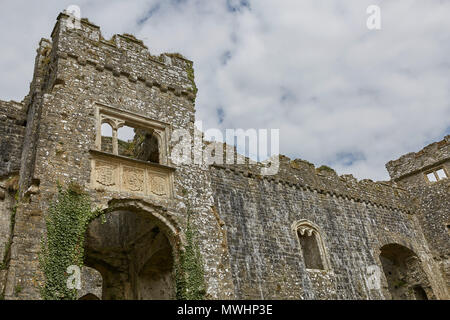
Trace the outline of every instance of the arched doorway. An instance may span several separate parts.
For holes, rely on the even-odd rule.
[[[387,283],[387,288],[393,300],[419,300],[428,299],[434,296],[428,279],[422,267],[421,262],[415,253],[407,247],[397,244],[389,244],[381,247],[380,258]]]
[[[160,300],[173,299],[175,295],[175,288],[173,276],[174,258],[173,249],[169,239],[169,235],[158,219],[150,213],[131,210],[116,210],[94,220],[90,223],[86,234],[85,249],[85,264],[99,271],[103,279],[102,300],[145,300],[156,299]]]
[[[414,296],[416,300],[428,300],[428,297],[425,291],[422,287],[418,285],[413,288]]]

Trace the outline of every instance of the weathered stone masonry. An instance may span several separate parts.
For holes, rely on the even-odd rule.
[[[441,168],[449,175],[450,142],[448,137],[416,154],[410,154],[386,165],[393,180],[386,182],[358,181],[350,175],[339,176],[327,168],[318,169],[305,161],[281,157],[280,172],[274,176],[261,176],[254,166],[239,165],[213,166],[177,165],[168,157],[174,146],[170,136],[175,129],[185,129],[194,133],[196,87],[193,78],[193,63],[177,54],[152,56],[142,42],[129,35],[116,35],[110,40],[103,39],[99,27],[86,20],[81,20],[81,29],[70,28],[70,16],[61,13],[50,40],[41,40],[37,53],[34,75],[29,94],[22,103],[0,101],[0,232],[2,267],[0,274],[0,293],[7,299],[40,299],[39,288],[43,280],[38,261],[41,240],[45,235],[45,214],[56,193],[58,182],[64,185],[75,182],[87,188],[94,204],[110,212],[106,226],[93,222],[88,231],[86,265],[91,268],[81,295],[85,298],[132,299],[174,298],[170,271],[176,261],[172,259],[184,247],[187,207],[193,210],[192,221],[198,231],[199,242],[205,270],[206,299],[419,299],[449,299],[449,178],[432,183],[426,179],[426,172]],[[100,127],[104,122],[113,124],[116,130],[125,124],[141,129],[148,129],[156,135],[159,148],[159,164],[114,154],[113,146],[103,152],[101,146]],[[370,270],[378,267],[381,287],[373,286]]]

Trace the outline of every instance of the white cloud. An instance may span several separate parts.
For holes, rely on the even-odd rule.
[[[442,138],[450,130],[450,18],[450,1],[429,0],[367,1],[298,0],[217,1],[199,0],[143,1],[19,1],[0,2],[0,25],[2,34],[0,98],[20,100],[26,95],[33,68],[35,49],[40,38],[49,36],[57,14],[70,4],[80,4],[82,14],[101,27],[106,38],[115,33],[134,33],[148,45],[152,53],[177,51],[194,60],[199,94],[197,102],[197,119],[203,121],[204,127],[235,128],[280,128],[281,153],[335,167],[339,173],[353,173],[360,178],[387,179],[384,163],[407,152],[419,150],[428,143]],[[379,32],[366,29],[366,7],[374,3],[381,7],[382,28]]]

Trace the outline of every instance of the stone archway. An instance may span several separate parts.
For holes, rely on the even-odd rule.
[[[166,300],[175,298],[175,282],[173,276],[174,261],[175,259],[174,240],[169,227],[154,214],[150,212],[130,206],[110,207],[104,217],[99,217],[90,223],[86,234],[85,249],[85,264],[99,271],[103,279],[102,300],[149,300],[153,299]]]
[[[399,244],[391,243],[380,248],[380,258],[387,284],[388,285],[384,289],[388,291],[392,299],[397,300],[411,300],[434,299],[435,297],[426,273],[423,269],[422,264],[415,252],[408,248]]]

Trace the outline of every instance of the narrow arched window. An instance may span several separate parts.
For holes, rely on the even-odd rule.
[[[102,151],[112,153],[113,151],[113,130],[110,124],[108,123],[102,123],[101,128],[101,149]]]
[[[318,227],[308,221],[303,220],[294,224],[294,227],[296,232],[300,247],[304,262],[307,269],[318,270],[323,270],[327,269],[327,262],[325,254],[325,248]]]

